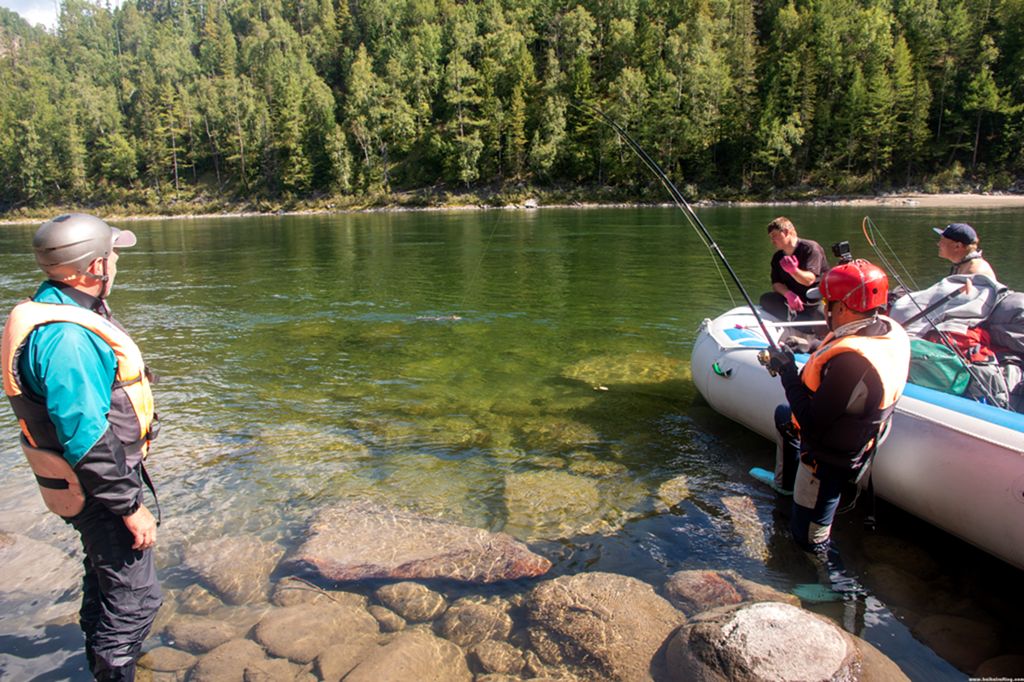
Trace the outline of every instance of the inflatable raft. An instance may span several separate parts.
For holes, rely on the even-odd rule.
[[[873,473],[876,494],[889,502],[1011,564],[1024,570],[1024,415],[909,383],[895,410],[892,431],[875,458]],[[780,380],[770,375],[757,359],[758,352],[769,345],[749,308],[739,307],[701,324],[691,357],[692,376],[699,391],[714,410],[775,442],[777,437],[773,419],[775,406],[786,401]],[[774,323],[766,313],[763,318],[776,343],[784,339],[792,328]],[[800,365],[808,356],[796,355]]]

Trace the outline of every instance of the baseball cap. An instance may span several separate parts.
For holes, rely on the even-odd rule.
[[[968,224],[964,223],[952,223],[943,228],[932,228],[935,232],[941,236],[960,243],[967,245],[977,242],[978,238],[976,231]]]

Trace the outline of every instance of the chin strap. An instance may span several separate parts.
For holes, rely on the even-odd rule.
[[[109,280],[108,258],[102,258],[103,270],[102,275],[97,275],[92,273],[87,270],[80,273],[80,275],[89,279],[101,281],[105,285]],[[102,300],[106,298],[107,293],[107,287],[103,286],[97,297]]]

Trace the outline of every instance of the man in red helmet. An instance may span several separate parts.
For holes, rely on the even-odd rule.
[[[793,491],[794,500],[791,529],[798,546],[825,560],[829,556],[831,527],[844,484],[857,478],[869,465],[875,449],[886,433],[896,402],[904,390],[909,367],[910,349],[908,336],[897,322],[881,314],[887,301],[888,283],[885,272],[865,260],[858,260],[834,266],[821,280],[820,292],[830,332],[798,373],[791,350],[783,346],[770,350],[767,367],[780,376],[789,402],[776,410],[776,421],[783,439],[776,471],[776,486]]]

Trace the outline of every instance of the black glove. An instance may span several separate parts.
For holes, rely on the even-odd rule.
[[[784,374],[790,367],[795,368],[795,361],[793,352],[787,345],[771,347],[768,352],[769,358],[766,366],[772,375],[779,375]]]

